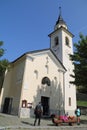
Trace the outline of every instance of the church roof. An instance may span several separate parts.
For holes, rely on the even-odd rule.
[[[63,19],[61,12],[61,7],[59,7],[59,15],[58,20],[57,20],[55,25],[54,30],[56,30],[62,26],[67,29],[67,27],[66,23]]]
[[[56,26],[58,24],[65,24],[66,26],[66,22],[63,20],[61,12],[61,7],[59,7],[60,11],[58,19],[56,22]]]
[[[62,66],[62,67],[66,72],[66,69],[62,63],[53,52],[50,48],[46,49],[38,50],[27,52],[22,55],[15,60],[10,63],[13,64],[20,60],[21,58],[26,57],[26,55],[30,54],[31,55],[35,55],[48,53],[50,57],[54,60],[57,60],[55,61],[59,62],[60,66]],[[52,58],[52,57],[53,57],[54,58]]]
[[[52,32],[48,35],[50,38],[51,34],[52,34],[59,30],[62,30],[69,34],[71,37],[75,37],[74,36],[70,31],[66,29],[62,26],[58,28]]]

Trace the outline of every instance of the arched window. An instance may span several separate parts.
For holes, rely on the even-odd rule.
[[[34,72],[36,79],[38,79],[38,71],[36,69]]]
[[[51,83],[50,84],[50,79],[48,77],[44,77],[42,80],[42,84],[47,84],[49,87]]]
[[[58,37],[55,37],[54,42],[54,43],[56,47],[59,43],[59,41]]]
[[[69,97],[69,106],[71,106],[71,97]]]
[[[46,70],[47,74],[49,73],[49,69],[48,65],[45,65]]]
[[[65,42],[68,47],[69,45],[69,41],[68,37],[65,37]]]

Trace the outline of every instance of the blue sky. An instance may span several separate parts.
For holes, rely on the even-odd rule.
[[[5,55],[2,57],[8,59],[9,61],[13,61],[14,60],[23,54],[29,51],[39,50],[42,49],[49,48],[50,46],[50,40],[48,36],[54,29],[54,26],[58,18],[59,12],[59,6],[61,6],[62,10],[62,16],[65,21],[66,21],[69,31],[75,35],[74,39],[73,37],[73,42],[77,42],[79,39],[79,33],[81,32],[85,35],[87,35],[87,0],[0,0],[0,41],[2,41],[4,42],[4,46],[3,47],[6,51],[5,50]]]

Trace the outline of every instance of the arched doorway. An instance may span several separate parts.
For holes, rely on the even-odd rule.
[[[43,115],[45,116],[49,116],[49,107],[50,97],[46,96],[41,96],[41,101],[43,108]],[[44,77],[42,80],[42,84],[45,85],[45,84],[49,87],[51,84],[50,79],[48,77]]]
[[[44,116],[48,116],[49,114],[49,102],[50,98],[49,97],[41,96],[41,101],[43,108],[43,114]]]

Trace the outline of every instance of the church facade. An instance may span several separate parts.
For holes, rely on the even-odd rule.
[[[36,105],[40,100],[43,106],[43,116],[49,116],[52,114],[65,114],[67,111],[69,115],[74,115],[74,112],[76,108],[76,89],[74,85],[69,83],[74,79],[69,75],[73,74],[73,71],[74,67],[72,63],[72,61],[70,61],[69,54],[73,54],[73,47],[72,42],[73,34],[69,31],[65,22],[62,17],[60,11],[58,19],[55,25],[54,30],[53,32],[49,34],[50,40],[50,48],[48,49],[39,50],[26,53],[11,63],[10,64],[10,69],[6,70],[5,77],[2,89],[0,100],[0,111],[4,113],[7,113],[17,115],[20,117],[29,117],[33,116],[34,109]]]

